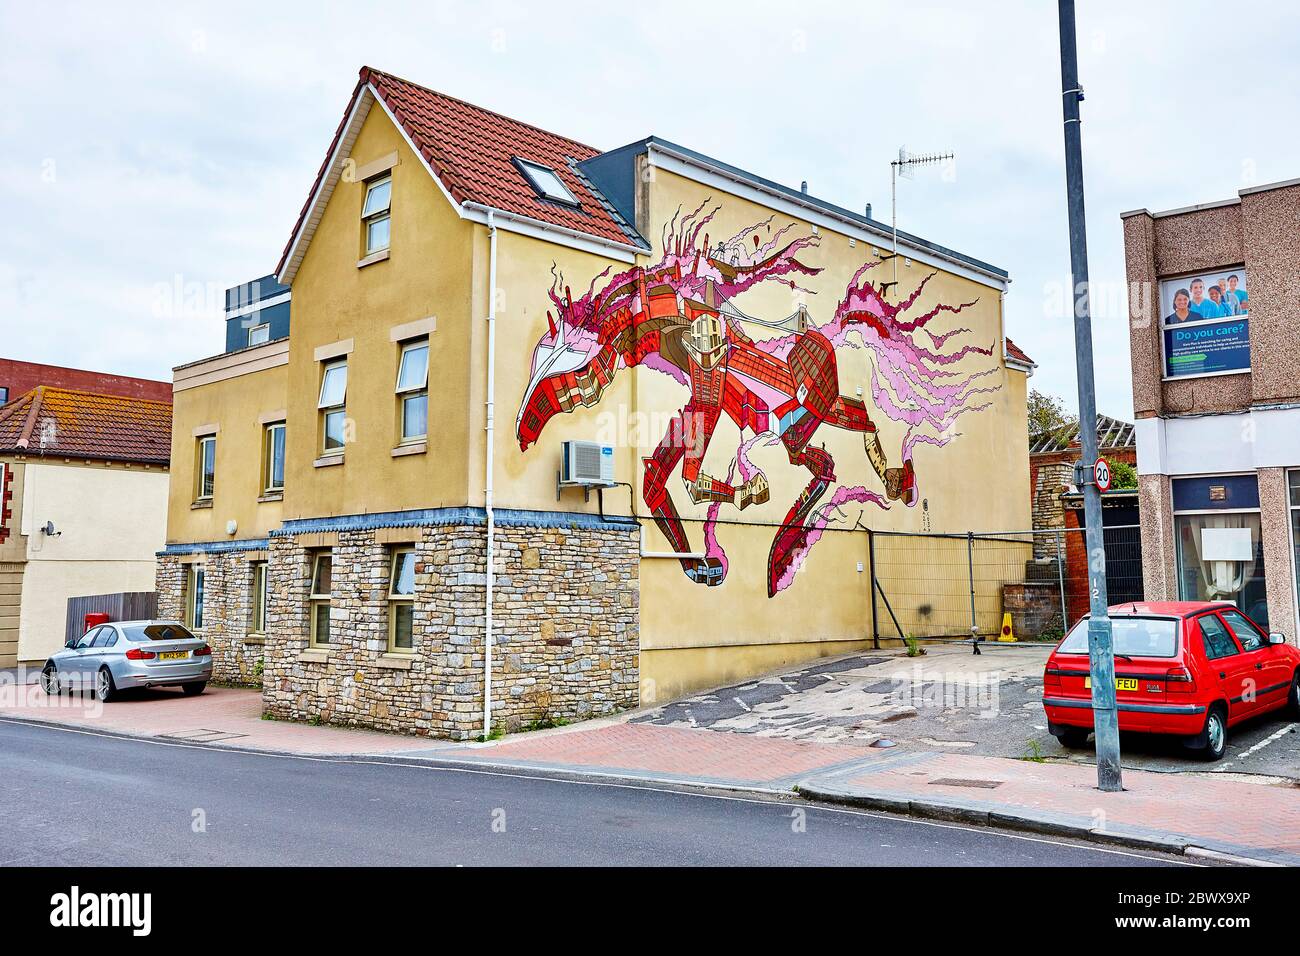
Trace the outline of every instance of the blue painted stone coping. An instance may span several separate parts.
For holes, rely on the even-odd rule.
[[[464,507],[443,508],[288,520],[270,534],[274,537],[320,532],[359,531],[401,527],[441,527],[461,525],[486,525],[486,512],[484,508]],[[509,509],[494,509],[495,524],[502,527],[526,527],[549,529],[639,531],[639,524],[635,519],[627,518],[620,520],[603,519],[597,514]]]
[[[159,558],[171,555],[201,553],[220,553],[265,550],[269,548],[269,539],[245,539],[208,542],[198,542],[174,544],[167,545],[164,550],[156,553]]]

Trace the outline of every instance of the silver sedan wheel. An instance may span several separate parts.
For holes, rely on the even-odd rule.
[[[54,696],[60,693],[60,688],[57,670],[52,667],[42,671],[40,680],[42,689],[47,695]]]
[[[111,678],[107,670],[101,670],[96,674],[95,685],[95,696],[101,701],[106,701],[109,697],[111,693]]]

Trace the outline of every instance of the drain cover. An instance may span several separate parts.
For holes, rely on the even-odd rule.
[[[995,788],[1001,785],[1002,781],[954,778],[941,778],[929,781],[929,785],[936,785],[956,787],[991,789]]]

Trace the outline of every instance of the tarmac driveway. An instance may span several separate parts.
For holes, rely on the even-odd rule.
[[[633,718],[637,722],[803,740],[860,743],[865,746],[1093,763],[1096,756],[1091,746],[1079,751],[1067,751],[1049,734],[1041,704],[1043,665],[1051,646],[1026,644],[986,646],[983,654],[975,656],[968,645],[929,645],[925,657],[908,658],[900,652],[884,651],[826,660],[676,701]],[[1209,765],[1189,756],[1176,739],[1127,733],[1121,739],[1123,766],[1164,772],[1205,772],[1259,775],[1261,782],[1300,781],[1300,724],[1268,716],[1233,729],[1224,761]]]

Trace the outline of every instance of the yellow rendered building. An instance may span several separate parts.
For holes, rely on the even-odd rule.
[[[464,739],[491,722],[582,717],[665,699],[795,662],[869,647],[874,628],[868,530],[1017,531],[1029,527],[1026,413],[1027,358],[1005,340],[1005,271],[905,233],[893,258],[890,230],[871,219],[654,137],[605,153],[365,67],[275,275],[293,309],[288,336],[270,337],[256,302],[235,315],[249,343],[177,370],[168,547],[159,559],[160,602],[210,637],[221,676],[261,685],[269,713]]]

